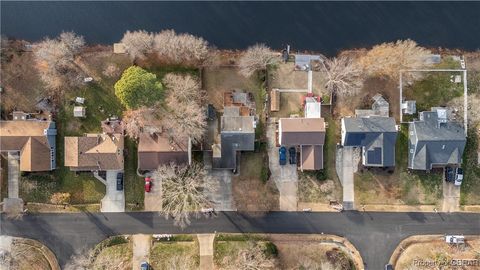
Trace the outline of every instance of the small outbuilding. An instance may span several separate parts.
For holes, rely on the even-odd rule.
[[[86,117],[86,111],[85,107],[81,106],[75,106],[74,109],[74,117],[78,117],[81,118]]]

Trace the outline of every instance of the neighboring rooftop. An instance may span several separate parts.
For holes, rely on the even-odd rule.
[[[325,123],[323,118],[281,118],[279,121],[279,143],[283,145],[309,145],[324,144],[325,136]]]
[[[103,134],[87,134],[82,137],[65,137],[65,165],[75,171],[90,171],[123,170],[124,166],[123,149],[124,151],[124,138],[122,134],[113,134],[109,135]]]
[[[299,147],[300,155],[300,166],[301,170],[316,170],[323,169],[323,147],[325,139],[325,131],[326,125],[323,118],[281,118],[279,121],[279,144],[286,146],[292,146]]]
[[[20,171],[27,171],[31,172],[38,171],[49,171],[55,169],[56,165],[56,161],[55,157],[56,147],[55,139],[56,135],[56,130],[55,123],[51,121],[29,120],[25,120],[20,117],[20,120],[10,121],[0,121],[0,152],[19,152],[20,156]]]
[[[213,160],[212,164],[213,168],[222,169],[236,169],[236,161],[237,151],[254,151],[255,131],[255,118],[253,115],[255,111],[255,104],[250,93],[240,92],[233,91],[235,92],[224,92],[224,113],[220,120],[220,144],[216,144],[212,146],[213,154]]]
[[[171,163],[182,164],[188,163],[189,159],[189,139],[187,138],[172,140],[165,132],[161,133],[145,133],[140,134],[139,138],[138,153],[138,169],[142,171],[149,171],[157,169],[161,165],[166,165]]]
[[[458,123],[448,120],[449,109],[437,107],[430,110],[432,111],[420,112],[420,120],[409,123],[409,154],[408,167],[412,169],[421,170],[429,170],[436,166],[442,167],[448,165],[460,165],[462,161],[462,157],[466,142],[466,135],[463,127]]]
[[[374,116],[370,117],[342,118],[342,146],[355,146],[363,148],[363,165],[374,167],[391,167],[395,166],[395,149],[397,133],[396,124],[394,118],[388,117]]]

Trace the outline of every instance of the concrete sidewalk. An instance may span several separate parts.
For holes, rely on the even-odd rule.
[[[215,234],[197,234],[197,237],[199,242],[200,264],[200,270],[209,270],[214,269],[213,256],[213,247],[215,236]]]

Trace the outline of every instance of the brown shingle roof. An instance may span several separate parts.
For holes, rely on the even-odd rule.
[[[302,169],[305,170],[318,170],[323,169],[323,145],[305,145],[301,147],[301,149]]]
[[[279,142],[283,145],[323,145],[325,138],[325,123],[323,118],[281,118],[279,126],[280,126],[280,135],[281,141]]]
[[[98,170],[123,170],[124,166],[123,152],[124,146],[124,140],[123,135],[119,134],[106,135],[104,134],[88,134],[83,137],[65,137],[65,166],[69,167],[73,170],[81,171]]]
[[[44,132],[45,129],[48,129],[51,123],[50,121],[0,121],[0,151],[20,151],[20,171],[48,171],[52,169],[51,164],[50,145]]]
[[[157,169],[159,165],[168,164],[172,162],[179,164],[186,163],[188,162],[188,138],[183,138],[171,141],[165,133],[153,133],[152,135],[148,133],[141,133],[139,137],[138,156],[138,170],[153,170]]]

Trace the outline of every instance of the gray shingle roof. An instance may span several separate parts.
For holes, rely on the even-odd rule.
[[[358,146],[364,147],[364,162],[366,166],[389,167],[395,166],[395,148],[397,132],[394,118],[386,117],[370,117],[366,118],[343,118],[345,129],[345,138],[341,145],[348,146]]]
[[[449,121],[439,121],[438,115],[435,111],[421,112],[421,120],[410,123],[409,128],[409,154],[408,167],[412,169],[421,170],[430,170],[435,165],[443,166],[449,164],[461,164],[462,157],[466,142],[466,138],[464,129],[460,124]]]

